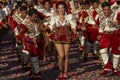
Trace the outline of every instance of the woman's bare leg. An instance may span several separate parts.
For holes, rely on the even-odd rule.
[[[46,61],[47,60],[46,57],[47,53],[46,55],[46,49],[49,44],[49,39],[46,32],[45,34],[44,32],[44,38],[45,42],[44,47],[44,55],[45,53],[43,60]],[[47,51],[48,53],[48,50]]]
[[[65,62],[64,66],[65,64],[64,72],[67,73],[68,71],[69,58],[69,56],[70,44],[64,44],[65,57]]]
[[[60,44],[55,43],[56,51],[57,49],[58,54],[59,58],[58,56],[59,60],[58,58],[59,69],[62,71],[63,71],[63,67],[64,55],[64,51],[63,46],[64,45]]]

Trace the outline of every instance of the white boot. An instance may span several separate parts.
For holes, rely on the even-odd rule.
[[[104,65],[104,69],[102,73],[100,74],[103,75],[107,75],[111,70],[112,72],[112,68],[113,70],[110,60],[109,62],[109,58],[107,48],[102,49],[100,50],[100,54],[102,58]]]
[[[108,53],[106,52],[108,52],[107,49],[108,48],[103,48],[105,49],[100,49],[100,52],[99,52],[102,58],[104,65],[106,65],[109,59]]]
[[[119,62],[120,55],[113,54],[113,68],[116,69],[117,69]]]
[[[97,41],[95,41],[93,46],[93,50],[96,55],[98,47],[99,42]]]
[[[114,70],[113,68],[114,75],[120,77],[120,74],[117,68],[118,68],[119,61],[120,55],[117,55],[113,54],[113,66]]]
[[[85,37],[83,35],[81,38],[81,46],[84,46],[85,42]]]
[[[23,62],[24,64],[28,64],[30,61],[30,55],[29,51],[25,50],[22,50],[23,54]]]

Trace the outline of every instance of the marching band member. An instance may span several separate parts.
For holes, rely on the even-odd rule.
[[[24,35],[22,34],[21,33],[22,29],[21,29],[20,25],[25,18],[26,18],[27,14],[27,7],[23,6],[21,6],[20,9],[20,14],[22,14],[18,17],[17,24],[17,25],[15,29],[16,31],[15,30],[16,39],[17,43],[18,41],[18,47],[23,47],[24,46],[22,40],[22,39]],[[27,69],[28,67],[29,58],[27,57],[29,56],[28,53],[30,53],[22,48],[22,50],[21,59],[22,57],[21,61],[22,59],[22,65],[24,69]],[[21,49],[21,48],[17,48],[20,49]]]
[[[39,23],[44,24],[42,23],[41,23],[42,22],[43,21],[44,23],[44,19],[45,20],[47,16],[44,14],[44,10],[45,12],[44,7],[42,3],[43,3],[43,0],[39,0],[35,3],[37,4],[33,7],[38,11],[38,16],[40,20],[42,21]],[[42,31],[41,38],[42,36],[41,41],[43,43],[39,44],[41,45],[41,54],[43,55],[45,56],[43,56],[39,59],[39,63],[42,64],[46,63],[43,61],[46,61],[45,52],[45,48],[44,48],[46,40],[45,42],[44,39],[45,41],[44,37],[44,33],[45,31],[41,28]],[[43,29],[45,26],[43,25]],[[48,1],[48,3],[49,3],[49,2]],[[43,39],[42,40],[42,38],[43,38]]]
[[[49,0],[44,0],[43,3],[43,5],[44,9],[42,13],[48,17],[51,16],[51,1]]]
[[[79,24],[78,23],[79,27],[78,25],[79,28],[76,28],[81,30],[78,30],[80,42],[80,50],[83,50],[84,48],[86,37],[87,34],[86,33],[87,28],[86,30],[88,18],[89,15],[87,11],[87,8],[85,8],[87,3],[81,3],[80,6],[81,6],[81,10],[78,14]],[[81,32],[82,30],[82,34]]]
[[[67,7],[64,1],[61,1],[57,3],[58,16],[51,17],[51,19],[49,23],[50,23],[49,27],[52,32],[51,33],[49,37],[50,37],[50,41],[51,39],[54,43],[55,47],[57,50],[59,59],[58,61],[60,72],[59,78],[61,79],[62,78],[67,78],[68,74],[67,76],[68,70],[68,61],[69,63],[68,59],[70,47],[70,44],[75,35],[73,35],[73,32],[77,31],[76,30],[76,23],[72,15],[67,15],[66,16],[65,11],[67,11]],[[63,67],[64,64],[64,69]]]
[[[41,79],[40,67],[39,63],[39,59],[45,55],[41,54],[41,47],[42,41],[41,43],[41,38],[40,34],[41,34],[40,28],[40,24],[37,17],[38,15],[38,14],[37,10],[32,8],[32,10],[31,8],[28,12],[28,17],[26,17],[24,21],[20,25],[22,29],[21,34],[25,35],[23,37],[24,49],[30,52],[31,54],[30,53],[31,57],[31,62],[33,66],[33,72],[32,69],[31,68],[30,74],[33,74],[34,72],[35,78],[35,80],[37,79]]]
[[[25,18],[27,14],[27,7],[22,7],[21,5],[20,10],[20,15],[18,16],[13,16],[13,20],[14,18],[13,22],[14,26],[16,24],[14,31],[15,32],[16,40],[18,43],[21,43],[22,36],[20,34],[21,30],[20,25]],[[19,42],[19,40],[20,40],[20,41]]]
[[[11,21],[11,25],[9,26],[12,26],[14,34],[14,36],[16,40],[16,46],[18,53],[17,51],[18,55],[19,59],[20,57],[20,61],[22,64],[23,68],[27,68],[27,64],[26,60],[29,60],[25,58],[27,58],[25,55],[25,54],[30,52],[23,50],[22,49],[22,45],[23,47],[22,40],[23,35],[21,33],[21,29],[20,25],[25,18],[27,14],[27,7],[21,6],[20,9],[20,15],[15,14],[17,15],[14,14],[11,19],[14,19],[12,20]]]
[[[113,42],[114,45],[113,46],[112,53],[114,53],[113,56],[113,65],[114,75],[119,76],[120,78],[120,73],[118,73],[118,67],[120,56],[120,6],[117,11],[116,9],[116,13],[115,16],[113,20],[115,25],[117,28],[117,29],[113,34],[113,39],[114,37]],[[119,3],[119,5],[120,5],[120,4]]]
[[[17,4],[16,7],[16,8],[13,15],[8,17],[8,22],[12,30],[14,37],[14,43],[17,50],[17,52],[18,58],[20,63],[21,61],[21,49],[18,49],[19,46],[17,45],[19,45],[23,42],[21,42],[19,32],[21,30],[17,30],[21,28],[17,28],[19,27],[18,24],[20,24],[22,21],[20,17],[20,8],[21,4]]]
[[[90,50],[91,46],[90,48],[91,44],[93,48],[92,53],[93,51],[93,57],[94,59],[98,59],[97,56],[97,47],[98,43],[97,39],[98,31],[98,25],[99,27],[98,19],[99,13],[98,15],[99,11],[98,8],[99,4],[98,0],[94,0],[92,6],[91,5],[90,9],[87,10],[87,11],[89,15],[88,22],[86,23],[88,23],[87,27],[87,31],[88,35],[86,36],[88,36],[87,43],[86,51],[87,51],[85,54],[85,59],[87,59],[87,56],[90,51]]]
[[[74,0],[73,3],[74,4],[70,6],[72,7],[71,9],[69,13],[70,15],[70,13],[76,15],[77,18],[78,16],[77,15],[78,13],[81,9],[77,0]],[[73,7],[71,6],[75,6]]]
[[[117,69],[120,56],[120,42],[119,38],[120,39],[118,35],[120,35],[119,30],[119,23],[118,23],[120,20],[118,16],[120,16],[119,12],[116,16],[116,12],[112,13],[111,11],[110,4],[106,2],[105,1],[102,5],[102,7],[104,15],[101,15],[99,18],[100,23],[99,28],[99,34],[98,38],[100,41],[100,54],[103,60],[104,66],[104,70],[101,74],[101,75],[105,75],[109,73],[110,71],[114,71],[113,72],[115,76],[120,76],[120,74]],[[111,64],[110,59],[108,55],[108,54],[110,50],[110,48],[112,49],[113,61],[112,63],[114,64]]]

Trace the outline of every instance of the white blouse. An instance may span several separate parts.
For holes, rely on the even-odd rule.
[[[76,29],[76,24],[77,26],[75,18],[74,19],[72,14],[68,14],[70,15],[65,15],[65,21],[62,23],[61,21],[60,23],[59,16],[53,16],[50,18],[49,25],[48,25],[51,30],[54,30],[52,29],[56,26],[57,27],[62,26],[66,26],[64,25],[70,24],[72,29]]]

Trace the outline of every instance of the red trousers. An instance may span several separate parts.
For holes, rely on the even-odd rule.
[[[112,42],[113,43],[112,46],[112,53],[116,54],[120,54],[120,30],[116,31],[113,33]]]
[[[106,48],[110,48],[111,46],[112,50],[112,53],[117,55],[120,54],[120,33],[116,32],[115,34],[115,32],[111,34],[103,34],[103,35],[100,41],[100,47],[101,49]]]
[[[98,32],[98,28],[96,28],[88,27],[88,40],[91,41],[96,41],[97,40]]]

